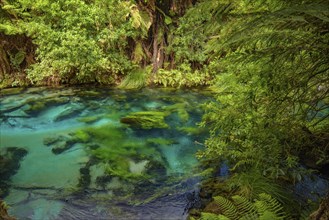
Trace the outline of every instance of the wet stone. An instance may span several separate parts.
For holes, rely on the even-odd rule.
[[[61,142],[60,142],[54,145],[52,149],[52,152],[55,154],[59,154],[73,147],[74,143],[72,143],[68,141],[63,141]]]
[[[59,136],[57,137],[48,137],[44,138],[43,143],[44,145],[49,146],[54,144],[62,140],[63,139]]]

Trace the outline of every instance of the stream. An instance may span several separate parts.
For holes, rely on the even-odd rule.
[[[196,201],[201,177],[195,154],[202,147],[202,143],[206,137],[207,131],[196,126],[203,113],[201,104],[211,99],[209,95],[198,92],[178,90],[148,89],[127,91],[103,88],[59,88],[55,89],[43,88],[30,88],[28,89],[6,89],[1,91],[0,160],[0,197],[10,206],[9,213],[19,219],[172,219],[186,219],[188,210]]]

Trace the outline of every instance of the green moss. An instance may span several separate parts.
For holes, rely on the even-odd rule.
[[[88,133],[83,130],[79,130],[77,131],[72,134],[71,135],[74,141],[75,140],[77,142],[85,143],[89,141],[90,139],[90,135]]]
[[[165,121],[165,117],[169,114],[165,112],[153,111],[147,111],[145,112],[136,112],[132,113],[125,117],[121,118],[120,122],[123,123],[127,124],[134,128],[146,129],[161,128],[169,128],[169,126]]]
[[[129,161],[127,158],[123,157],[118,157],[115,161],[111,161],[108,166],[106,171],[111,175],[119,177],[124,178],[128,177],[130,172],[129,171]]]
[[[122,140],[123,136],[124,136],[123,131],[122,129],[115,127],[110,123],[109,123],[99,127],[90,127],[83,130],[88,133],[96,142],[109,141],[117,141]]]

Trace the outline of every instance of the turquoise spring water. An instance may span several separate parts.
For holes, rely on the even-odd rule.
[[[209,96],[191,91],[151,89],[129,91],[105,89],[75,88],[50,89],[42,88],[31,88],[24,90],[3,90],[1,97],[0,172],[0,196],[10,207],[10,214],[20,219],[186,219],[188,209],[191,205],[194,193],[198,190],[200,177],[195,154],[201,148],[207,132],[196,127],[202,116],[202,104],[209,100]],[[148,115],[131,122],[122,119],[134,113]],[[146,120],[147,126],[140,120]]]

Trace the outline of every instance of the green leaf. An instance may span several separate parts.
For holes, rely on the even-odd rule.
[[[165,15],[165,23],[166,25],[170,25],[172,22],[172,20],[169,16]]]

